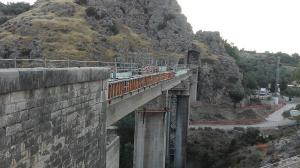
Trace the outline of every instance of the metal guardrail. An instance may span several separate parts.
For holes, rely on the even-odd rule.
[[[22,63],[28,63],[32,64],[27,66],[32,67],[55,67],[55,64],[64,64],[59,66],[61,67],[78,67],[95,66],[99,67],[103,66],[116,67],[119,69],[137,69],[138,65],[137,63],[119,62],[111,62],[95,61],[91,61],[87,60],[87,61],[78,60],[74,60],[68,59],[68,60],[42,59],[21,59],[17,58],[19,59],[0,59],[0,63],[3,63],[2,67],[5,68],[15,68],[26,67],[25,65],[19,66],[18,65]]]

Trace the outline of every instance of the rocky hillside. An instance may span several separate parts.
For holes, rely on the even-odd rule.
[[[200,57],[202,64],[199,72],[199,76],[198,93],[200,101],[207,103],[214,104],[227,104],[231,102],[228,95],[230,91],[242,88],[241,82],[242,76],[237,65],[235,60],[226,53],[224,41],[220,36],[219,32],[204,32],[200,31],[195,34],[194,41],[200,52]]]
[[[193,35],[191,27],[187,22],[185,16],[181,14],[181,9],[175,0],[162,1],[158,0],[149,1],[124,1],[120,0],[112,1],[95,1],[91,0],[87,1],[59,0],[41,0],[36,3],[32,9],[6,22],[0,26],[0,58],[12,58],[16,57],[29,58],[69,59],[96,60],[112,60],[117,57],[120,59],[137,58],[144,56],[147,57],[153,56],[159,58],[168,56],[176,59],[183,56],[187,51]]]
[[[116,1],[106,0],[101,1],[93,0],[89,0],[88,4],[96,7],[97,13],[100,17],[99,22],[102,26],[107,27],[111,27],[115,24],[120,24],[125,25],[129,27],[135,32],[140,35],[143,35],[149,37],[155,49],[164,52],[169,52],[184,53],[188,50],[189,44],[193,36],[192,29],[185,16],[181,14],[181,9],[176,0],[136,0],[130,1],[120,0]]]

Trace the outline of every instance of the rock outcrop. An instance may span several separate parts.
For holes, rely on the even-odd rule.
[[[187,21],[186,17],[181,13],[181,9],[176,0],[133,0],[129,1],[121,0],[113,0],[115,1],[107,0],[100,1],[96,0],[89,0],[88,3],[96,7],[98,13],[101,18],[99,21],[102,25],[113,26],[115,20],[117,23],[125,25],[129,27],[135,32],[140,35],[143,35],[149,37],[153,45],[155,50],[166,52],[185,53],[188,49],[190,42],[193,37],[192,27]]]
[[[223,39],[220,36],[219,32],[206,32],[198,31],[195,36],[194,42],[200,51],[201,67],[199,71],[198,94],[199,100],[206,103],[215,104],[230,104],[231,101],[228,95],[230,91],[238,88],[242,88],[241,80],[242,76],[236,63],[234,59],[227,54],[225,48]]]

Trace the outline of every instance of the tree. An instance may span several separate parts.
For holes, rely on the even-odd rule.
[[[276,81],[274,79],[271,83],[271,86],[270,91],[273,93],[275,93],[276,89]]]
[[[88,17],[95,17],[97,15],[97,11],[96,8],[92,7],[89,7],[85,10]]]
[[[280,83],[280,91],[282,92],[286,90],[288,86],[287,81],[286,80],[282,80]]]
[[[292,53],[292,57],[299,59],[300,57],[298,53],[294,53],[293,55]]]
[[[300,62],[295,70],[294,69],[293,76],[293,80],[295,80],[299,85],[300,81]]]
[[[135,116],[133,112],[116,123],[116,125],[118,128],[117,132],[120,137],[120,167],[124,168],[128,168],[133,167],[133,159],[134,141],[135,121]]]
[[[17,3],[8,3],[7,5],[1,4],[0,7],[0,11],[4,13],[2,14],[9,15],[17,15],[27,11],[30,10],[31,7],[29,3],[19,2]]]
[[[229,44],[225,39],[224,43],[225,49],[228,55],[232,57],[236,60],[240,59],[239,58],[239,51],[237,47],[236,46],[235,47],[233,43]]]
[[[251,90],[257,89],[258,85],[256,80],[255,77],[252,76],[252,75],[248,75],[244,77],[244,81],[242,82],[244,82],[244,86],[247,88]]]
[[[240,88],[238,89],[236,89],[229,91],[229,95],[231,99],[234,104],[234,108],[236,108],[236,105],[241,102],[241,99],[242,101],[245,95],[244,90]]]

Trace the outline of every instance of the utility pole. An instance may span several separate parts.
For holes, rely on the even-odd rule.
[[[114,67],[113,78],[114,79],[118,78],[117,77],[117,57],[115,57]]]
[[[279,87],[278,87],[280,75],[280,56],[277,57],[277,61],[276,76],[276,80],[275,91],[277,96],[279,96]]]

